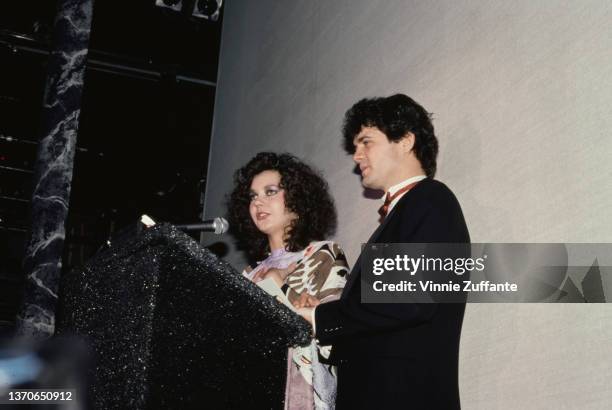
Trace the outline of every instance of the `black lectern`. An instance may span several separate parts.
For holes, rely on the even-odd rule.
[[[285,383],[287,346],[309,344],[310,327],[305,321],[243,277],[230,266],[171,225],[161,224],[113,243],[111,247],[90,260],[84,268],[63,276],[58,314],[57,333],[75,334],[84,338],[94,352],[96,367],[91,369],[92,386],[89,393],[95,409],[162,409],[282,408]]]

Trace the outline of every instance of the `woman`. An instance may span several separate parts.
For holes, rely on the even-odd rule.
[[[229,201],[229,213],[230,225],[252,261],[260,261],[245,269],[242,275],[255,282],[267,278],[273,279],[293,304],[309,295],[324,303],[338,298],[346,281],[347,267],[346,259],[340,247],[335,243],[326,239],[334,232],[337,218],[333,201],[328,191],[327,183],[307,165],[290,155],[266,152],[258,154],[242,168],[237,171],[234,177],[234,188]],[[317,346],[314,342],[310,347],[289,349],[287,384],[285,395],[285,409],[333,408],[335,395],[335,376],[323,365],[319,364],[318,355],[328,358],[329,348]]]

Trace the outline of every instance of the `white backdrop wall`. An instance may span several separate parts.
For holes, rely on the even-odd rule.
[[[339,211],[338,240],[346,250],[350,263],[355,261],[361,243],[374,230],[379,202],[364,197],[350,158],[341,150],[340,129],[344,112],[360,98],[403,92],[413,97],[434,114],[434,122],[441,147],[437,177],[452,188],[462,204],[473,242],[612,242],[612,164],[612,4],[608,1],[478,1],[456,0],[422,1],[380,0],[229,0],[225,4],[222,46],[205,207],[206,218],[225,214],[224,197],[231,188],[231,174],[260,150],[289,151],[321,169],[329,182]],[[467,310],[461,344],[460,383],[464,409],[604,409],[612,405],[612,308],[608,305],[469,305]],[[231,247],[231,237],[222,238],[232,249],[226,258],[240,269],[245,259]]]

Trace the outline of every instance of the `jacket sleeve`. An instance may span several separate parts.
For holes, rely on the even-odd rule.
[[[360,292],[352,292],[348,298],[319,305],[315,311],[315,320],[316,338],[322,344],[331,344],[337,339],[359,334],[389,330],[405,327],[414,326],[426,322],[432,318],[437,308],[437,304],[362,304],[360,300]]]

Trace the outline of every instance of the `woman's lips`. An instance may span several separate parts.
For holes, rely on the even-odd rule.
[[[259,222],[260,221],[264,219],[269,216],[269,213],[263,212],[257,212],[256,214],[256,218]]]

